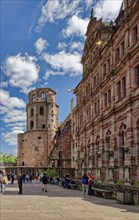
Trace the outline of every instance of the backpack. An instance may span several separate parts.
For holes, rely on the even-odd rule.
[[[82,184],[88,184],[88,182],[87,178],[83,178],[82,180]]]

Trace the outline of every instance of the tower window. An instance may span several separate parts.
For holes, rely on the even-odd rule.
[[[34,111],[33,107],[30,111],[30,117],[33,117],[34,115]]]
[[[43,91],[41,94],[41,99],[43,102],[46,98],[46,95]]]
[[[36,96],[33,94],[31,98],[31,100],[33,103],[36,99]]]
[[[45,124],[42,124],[42,129],[45,129]]]
[[[41,105],[40,110],[40,115],[44,115],[44,109]]]
[[[30,129],[33,129],[34,125],[34,121],[30,121]]]
[[[34,149],[34,151],[38,152],[39,151],[39,147],[37,146],[35,146]]]

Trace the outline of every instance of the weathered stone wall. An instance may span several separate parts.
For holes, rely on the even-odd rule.
[[[84,48],[84,53],[82,57],[83,71],[83,78],[76,88],[75,91],[77,99],[76,113],[77,123],[77,130],[76,139],[78,143],[78,156],[76,153],[78,174],[82,172],[91,170],[96,178],[103,180],[108,179],[115,181],[118,179],[125,179],[125,181],[132,182],[138,179],[139,173],[138,163],[139,159],[139,138],[137,138],[139,131],[139,83],[137,79],[138,77],[139,65],[138,54],[139,30],[139,5],[138,1],[131,1],[127,9],[127,1],[125,0],[125,11],[122,10],[116,20],[116,26],[111,25],[113,24],[102,23],[102,21],[92,17],[89,23],[86,34],[87,36]]]

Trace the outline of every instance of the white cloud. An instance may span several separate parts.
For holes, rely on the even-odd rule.
[[[14,129],[10,131],[11,132],[6,133],[3,135],[6,143],[10,144],[11,145],[16,145],[17,147],[17,134],[19,133],[23,133],[23,130],[16,129],[18,130]]]
[[[2,88],[3,88],[8,86],[8,82],[4,81],[1,81],[0,86]]]
[[[34,45],[37,53],[39,54],[43,52],[49,44],[48,43],[45,39],[39,38],[38,39],[35,43]]]
[[[77,52],[77,50],[81,52],[83,51],[84,44],[81,42],[72,42],[71,44],[71,48],[70,46],[71,50],[76,50]]]
[[[46,53],[43,56],[44,60],[49,64],[50,64],[53,69],[60,72],[65,72],[65,74],[69,74],[73,73],[73,75],[78,75],[82,73],[82,66],[80,62],[81,58],[81,54],[77,53],[65,53],[65,51],[61,51],[58,53],[53,55]]]
[[[98,19],[102,18],[105,21],[115,20],[119,12],[122,2],[122,0],[112,0],[114,1],[110,0],[103,0],[105,1],[100,1],[97,3],[95,8],[94,9],[94,17],[95,15]]]
[[[64,42],[59,42],[58,44],[58,48],[65,51],[71,51],[69,52],[73,51],[77,51],[82,52],[83,50],[84,43],[80,41],[76,42],[77,41],[73,41],[69,43],[68,44]]]
[[[3,69],[6,75],[10,78],[9,81],[10,85],[21,88],[23,90],[26,88],[30,87],[31,85],[37,81],[38,77],[38,72],[37,67],[35,63],[37,61],[36,57],[30,56],[27,54],[25,54],[25,56],[20,55],[22,54],[18,54],[16,55],[7,57],[3,65]]]
[[[54,22],[60,19],[61,20],[65,18],[69,15],[72,15],[76,10],[80,2],[80,0],[73,0],[75,1],[67,0],[48,0],[46,4],[42,6],[41,13],[40,17],[38,21],[38,25],[36,29],[37,32],[41,31],[41,29],[45,26],[46,22]]]
[[[70,37],[72,35],[76,35],[80,36],[85,37],[85,32],[86,34],[87,27],[89,20],[88,18],[84,19],[79,18],[77,15],[73,15],[69,20],[68,22],[68,26],[67,29],[63,29],[63,31],[62,32],[64,37]]]
[[[17,144],[16,139],[17,141],[17,133],[23,132],[25,130],[26,120],[26,112],[25,110],[26,104],[22,99],[15,97],[10,97],[10,93],[8,91],[2,90],[0,92],[1,100],[0,98],[1,106],[1,113],[0,111],[1,116],[1,120],[5,123],[5,127],[7,127],[6,132],[2,134],[5,141],[7,143],[11,145],[13,145]]]
[[[1,98],[0,99],[0,103],[4,106],[5,106],[9,109],[16,108],[14,107],[19,108],[25,108],[26,105],[24,101],[22,100],[24,99],[20,99],[16,97],[10,97],[9,92],[4,90],[1,90],[0,93]]]
[[[96,2],[96,0],[84,0],[87,8],[91,7],[92,4]]]
[[[25,122],[26,118],[26,114],[25,110],[22,110],[15,109],[11,110],[8,112],[7,113],[4,117],[3,120],[5,123],[10,123],[17,122],[21,121],[19,122]]]
[[[65,50],[63,49],[67,48],[68,44],[64,42],[59,42],[58,44],[58,48],[61,50]]]
[[[52,76],[57,75],[65,75],[65,72],[61,72],[49,70],[46,70],[46,72],[43,78],[46,80],[47,80],[50,75],[54,75]]]

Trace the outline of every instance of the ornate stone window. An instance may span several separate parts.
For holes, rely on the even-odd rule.
[[[126,77],[125,75],[122,79],[122,96],[125,97],[126,95]]]
[[[132,33],[132,43],[133,45],[136,41],[137,43],[138,35],[137,25],[133,28]]]

